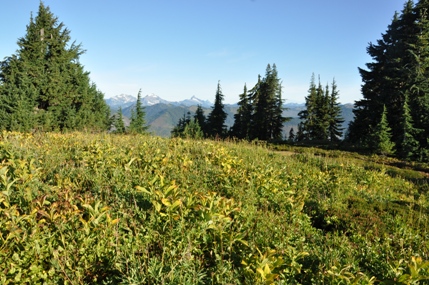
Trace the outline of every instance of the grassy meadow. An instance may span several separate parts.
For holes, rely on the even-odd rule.
[[[291,148],[286,151],[275,151],[264,146],[238,142],[224,142],[169,139],[147,136],[76,133],[64,134],[25,134],[3,132],[0,137],[0,284],[429,284],[429,225],[428,176],[425,172],[394,167],[377,159],[338,151],[329,151],[312,148]]]

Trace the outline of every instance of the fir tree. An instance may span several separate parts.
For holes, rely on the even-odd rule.
[[[289,132],[288,141],[290,142],[294,142],[296,140],[295,133],[293,128],[291,128]]]
[[[266,70],[265,77],[261,80],[259,75],[257,85],[249,91],[253,106],[252,126],[251,137],[253,139],[268,140],[277,139],[281,139],[283,123],[288,120],[288,118],[283,117],[283,108],[282,89],[280,80],[278,77],[277,69],[274,63],[272,68],[268,63]]]
[[[201,105],[197,105],[197,108],[195,113],[194,118],[200,127],[201,130],[203,134],[206,134],[206,118],[204,114],[204,112]]]
[[[376,125],[375,130],[372,136],[373,149],[375,153],[385,155],[389,155],[393,154],[395,144],[391,140],[392,135],[391,134],[391,129],[388,124],[387,117],[387,110],[384,105],[381,118],[378,124]]]
[[[217,88],[214,105],[210,114],[207,119],[207,129],[209,137],[219,137],[223,138],[226,134],[226,127],[225,122],[227,114],[224,110],[224,106],[223,102],[224,96],[221,91],[220,80],[217,86]]]
[[[312,74],[308,94],[305,98],[305,110],[299,112],[298,115],[302,123],[300,128],[300,132],[299,140],[323,140],[325,137],[325,130],[324,125],[325,123],[321,117],[323,114],[322,110],[325,110],[324,96],[324,92],[319,79],[319,84],[320,85],[316,86],[314,74]]]
[[[179,119],[178,123],[177,124],[173,129],[171,132],[171,136],[174,137],[184,137],[184,134],[186,126],[191,122],[191,114],[188,110],[188,112],[184,112],[183,117]]]
[[[362,90],[363,99],[356,102],[354,108],[355,120],[350,124],[347,139],[351,142],[366,147],[371,147],[372,142],[364,139],[376,136],[375,132],[379,117],[385,105],[387,109],[387,119],[396,147],[397,155],[403,157],[421,157],[429,146],[427,139],[429,135],[429,51],[427,47],[429,43],[429,24],[428,13],[429,5],[428,1],[420,0],[415,6],[411,0],[406,2],[401,13],[396,13],[387,30],[376,44],[370,44],[367,49],[368,54],[372,57],[373,62],[367,64],[365,69],[359,69],[363,81]],[[410,146],[403,146],[406,141],[404,134],[404,125],[409,125],[409,129],[420,130],[411,134],[420,147],[413,150],[414,154],[407,153]],[[413,111],[409,116],[405,115],[404,108],[408,105]],[[404,116],[408,118],[409,123],[405,124]]]
[[[190,139],[201,139],[205,136],[204,135],[198,122],[196,119],[191,119],[186,125],[183,132],[183,137]]]
[[[252,107],[250,101],[249,95],[247,91],[247,87],[245,84],[244,88],[243,93],[239,95],[239,99],[237,112],[234,116],[234,123],[231,129],[231,136],[240,139],[249,139],[250,133],[252,114]]]
[[[337,102],[339,94],[335,80],[334,78],[331,87],[331,92],[329,98],[329,111],[328,118],[329,116],[328,134],[328,138],[330,142],[338,142],[343,134],[343,128],[340,126],[345,122],[341,114],[341,108],[339,103]]]
[[[136,133],[141,134],[146,133],[148,126],[146,125],[144,108],[142,104],[141,97],[141,90],[139,90],[137,98],[137,101],[135,106],[131,113],[131,119],[129,127],[129,131],[132,133]]]
[[[415,138],[417,131],[413,126],[413,121],[410,113],[410,109],[408,103],[408,97],[406,94],[405,99],[403,106],[403,110],[401,118],[401,123],[400,128],[402,131],[399,138],[399,144],[397,148],[397,154],[399,158],[407,160],[417,158],[419,146],[418,142]]]
[[[89,73],[84,71],[82,66],[79,62],[79,57],[83,52],[81,46],[70,42],[70,31],[51,13],[49,8],[40,2],[38,13],[35,18],[31,17],[25,36],[19,39],[17,53],[5,59],[0,65],[0,85],[2,86],[0,96],[0,121],[2,128],[10,130],[28,131],[32,129],[57,130],[108,129],[110,111],[104,101],[103,96],[89,80]]]
[[[122,111],[122,107],[119,107],[118,111],[117,112],[114,117],[113,125],[115,129],[115,133],[121,133],[121,134],[125,133],[126,128],[125,127]]]

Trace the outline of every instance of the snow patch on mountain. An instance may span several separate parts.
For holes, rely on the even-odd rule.
[[[142,98],[142,105],[145,106],[152,106],[161,103],[167,104],[171,102],[168,101],[163,99],[156,95],[152,93],[153,94],[146,95],[146,96]]]
[[[165,104],[170,104],[178,106],[187,106],[185,107],[201,105],[204,108],[209,108],[213,105],[209,100],[202,100],[196,97],[197,96],[193,96],[189,99],[187,99],[180,101],[171,101],[165,100],[155,94],[151,93],[142,98],[142,106],[151,106],[162,103]],[[112,111],[118,110],[120,106],[123,109],[135,104],[137,100],[137,98],[133,96],[125,94],[121,94],[116,96],[109,98],[105,100],[110,107]]]

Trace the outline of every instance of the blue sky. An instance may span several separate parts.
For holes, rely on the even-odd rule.
[[[369,42],[375,42],[387,28],[395,11],[401,11],[405,0],[175,0],[126,0],[122,1],[102,0],[45,0],[44,2],[59,19],[71,32],[72,40],[81,43],[86,52],[80,59],[94,82],[107,98],[120,94],[136,95],[141,87],[143,95],[153,93],[167,100],[181,100],[195,96],[201,99],[214,100],[218,79],[221,84],[226,103],[236,103],[245,83],[250,89],[256,83],[258,74],[264,75],[267,64],[276,63],[282,83],[285,102],[304,102],[312,73],[319,75],[324,86],[335,77],[339,89],[341,103],[351,103],[361,98],[360,90],[361,80],[357,68],[362,67],[372,59],[365,53]],[[39,0],[2,0],[0,4],[1,15],[0,20],[0,59],[13,54],[18,47],[15,42],[24,35],[32,11],[36,16]]]

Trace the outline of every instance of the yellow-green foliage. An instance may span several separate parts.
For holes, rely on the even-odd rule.
[[[0,145],[0,284],[371,284],[383,282],[387,284],[417,284],[427,282],[429,253],[427,183],[424,179],[410,180],[392,176],[384,167],[370,169],[352,159],[346,159],[337,152],[331,156],[322,157],[307,152],[289,155],[273,152],[261,146],[238,143],[168,139],[146,136],[128,136],[78,133],[62,134],[38,134],[1,133]]]

